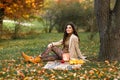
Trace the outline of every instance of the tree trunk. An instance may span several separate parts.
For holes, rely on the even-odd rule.
[[[119,29],[120,23],[119,24],[120,18],[120,0],[117,0],[115,7],[115,10],[114,11],[110,11],[110,0],[95,0],[95,9],[96,15],[97,25],[99,30],[100,40],[100,46],[99,59],[102,60],[116,60],[120,61],[120,27]]]
[[[3,24],[4,12],[4,8],[0,8],[0,39],[2,35],[2,28]]]

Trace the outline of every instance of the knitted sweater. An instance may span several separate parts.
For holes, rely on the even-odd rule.
[[[78,37],[76,35],[72,34],[70,37],[69,43],[69,47],[68,51],[69,49],[70,59],[75,59],[82,58],[83,60],[84,57],[81,53],[81,52],[79,48],[79,44]],[[57,42],[53,42],[54,47],[55,46],[62,45],[63,39],[61,39],[61,40]]]

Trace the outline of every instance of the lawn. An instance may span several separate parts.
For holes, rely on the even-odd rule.
[[[97,61],[97,58],[99,50],[99,41],[98,34],[95,35],[92,41],[88,39],[89,33],[79,33],[80,39],[80,48],[83,54],[86,55],[89,61],[82,65],[83,66],[79,69],[69,70],[46,70],[42,68],[46,63],[46,62],[36,64],[28,63],[24,62],[23,58],[21,56],[21,52],[23,52],[23,51],[27,54],[32,56],[36,56],[43,52],[45,49],[47,44],[53,41],[57,41],[61,39],[63,34],[61,33],[40,33],[42,34],[29,36],[21,39],[9,40],[1,40],[0,43],[0,80],[9,80],[7,79],[14,80],[12,79],[19,80],[49,80],[47,79],[57,80],[61,79],[68,80],[85,80],[94,79],[111,80],[115,80],[120,79],[120,62],[114,61],[113,62],[105,61],[101,62]]]

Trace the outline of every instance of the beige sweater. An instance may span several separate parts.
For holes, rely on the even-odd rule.
[[[81,53],[80,49],[79,48],[79,44],[78,37],[76,35],[72,34],[70,37],[69,45],[69,49],[70,59],[76,59],[80,58],[84,59],[84,57]],[[63,40],[61,40],[57,42],[53,42],[54,47],[55,46],[62,45]]]

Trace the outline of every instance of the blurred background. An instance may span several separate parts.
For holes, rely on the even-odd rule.
[[[97,28],[95,25],[94,6],[94,0],[26,0],[22,1],[18,0],[1,0],[0,3],[0,38],[3,39],[14,39],[24,37],[28,35],[43,33],[59,33],[63,32],[64,27],[67,22],[72,22],[75,24],[78,31],[79,32],[90,32],[95,33],[97,32]]]

